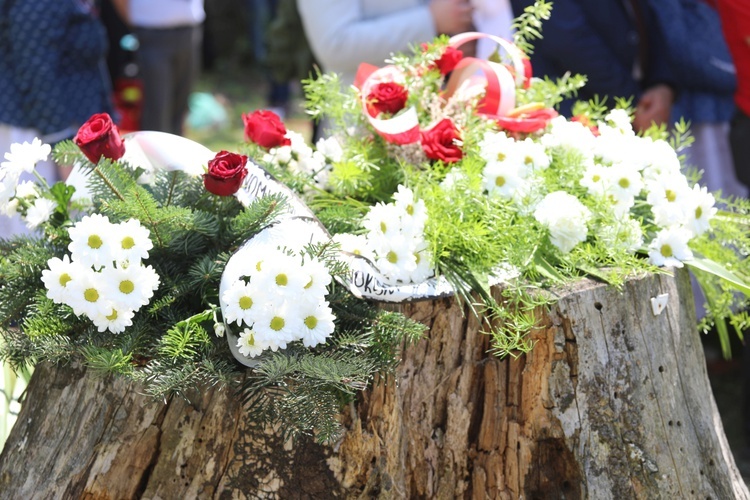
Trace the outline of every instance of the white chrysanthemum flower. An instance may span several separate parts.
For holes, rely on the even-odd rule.
[[[632,254],[643,246],[643,233],[640,223],[628,216],[624,217],[611,223],[600,225],[597,231],[596,235],[599,240],[611,254],[622,252]]]
[[[537,207],[534,213],[536,220],[549,229],[551,243],[565,253],[569,252],[579,243],[585,241],[588,234],[587,223],[591,216],[590,211],[574,196],[562,191],[557,191],[547,195]]]
[[[457,184],[466,180],[467,180],[467,176],[464,172],[459,169],[454,167],[447,173],[442,181],[441,180],[440,187],[444,190],[450,190],[455,188]]]
[[[241,355],[248,357],[255,357],[261,354],[266,349],[270,347],[268,343],[259,338],[252,329],[246,327],[239,335],[237,346]]]
[[[427,212],[425,204],[423,200],[415,200],[414,194],[412,190],[402,185],[399,185],[396,192],[393,194],[394,202],[393,204],[405,212],[407,217],[411,218],[418,224],[422,224],[423,225],[427,218]]]
[[[400,222],[399,220],[400,210],[393,205],[381,203],[378,203],[371,207],[364,219],[363,225],[369,232],[368,237],[371,239],[375,238],[387,240],[394,237],[400,233]]]
[[[309,156],[304,157],[299,159],[298,163],[298,167],[299,171],[309,175],[313,175],[320,171],[324,169],[326,165],[326,161],[324,156],[316,151]]]
[[[605,126],[602,134],[596,138],[594,143],[595,147],[594,154],[600,162],[606,165],[619,164],[627,164],[632,154],[633,147],[628,139],[623,137],[617,130]]]
[[[597,163],[589,163],[585,171],[583,176],[579,182],[580,185],[587,188],[589,194],[596,196],[604,196],[607,190],[607,185],[609,181],[608,169],[610,168]]]
[[[608,181],[606,184],[605,194],[613,201],[616,208],[620,213],[624,213],[633,206],[635,197],[639,195],[644,186],[640,172],[635,168],[631,166],[621,165],[615,165],[607,170]]]
[[[715,207],[715,199],[713,195],[707,191],[707,187],[696,184],[690,192],[686,210],[687,220],[685,227],[689,229],[695,237],[707,231],[710,227],[710,221],[718,211]]]
[[[291,143],[291,148],[294,154],[297,155],[297,158],[304,158],[312,156],[313,151],[311,147],[307,144],[307,141],[303,135],[297,132],[291,130],[287,130],[285,137],[289,139]]]
[[[20,201],[17,199],[12,199],[3,207],[2,202],[1,204],[2,199],[0,196],[0,213],[8,217],[13,217],[18,213],[18,209],[20,205]],[[0,183],[0,188],[2,187],[2,183]]]
[[[285,145],[287,146],[281,146],[270,151],[272,158],[272,162],[281,165],[286,165],[290,163],[293,159],[291,146]]]
[[[221,303],[225,323],[243,323],[247,326],[252,326],[254,319],[253,314],[258,312],[265,302],[261,289],[251,283],[246,283],[242,281],[234,281],[229,288],[225,290],[221,297]]]
[[[416,266],[409,276],[409,281],[413,283],[421,283],[435,275],[434,268],[434,260],[431,253],[427,248],[426,242],[423,242],[418,245],[414,252],[414,256],[416,261]]]
[[[342,249],[340,250],[364,257],[370,260],[374,260],[374,255],[372,250],[369,246],[367,237],[364,235],[357,235],[344,233],[333,235],[333,241],[339,244]]]
[[[35,165],[40,161],[46,161],[51,151],[51,146],[47,144],[43,144],[40,139],[34,138],[32,142],[16,143],[11,144],[10,151],[5,153],[4,157],[6,161],[0,163],[0,167],[4,168],[11,174],[17,177],[22,172],[31,173],[34,169]]]
[[[330,162],[336,162],[340,161],[343,155],[343,150],[338,140],[334,137],[330,137],[328,138],[320,138],[316,144],[316,149]]]
[[[309,282],[309,275],[302,270],[301,258],[296,256],[290,256],[279,252],[272,258],[268,259],[263,263],[262,270],[252,278],[252,283],[267,294],[276,294],[282,297],[290,298],[301,295],[305,285]]]
[[[604,118],[615,129],[622,135],[634,135],[634,133],[631,122],[631,118],[625,109],[611,109]]]
[[[112,244],[115,257],[117,261],[127,261],[133,264],[138,264],[144,259],[148,259],[149,251],[153,248],[153,244],[150,238],[150,232],[147,228],[143,227],[137,219],[131,219],[114,225],[112,233],[113,242]]]
[[[302,304],[299,311],[299,315],[302,319],[302,326],[299,334],[303,343],[307,347],[312,347],[325,342],[328,337],[333,333],[335,327],[334,323],[335,317],[327,302],[314,304],[312,303]]]
[[[70,292],[68,285],[74,280],[79,277],[88,270],[79,263],[70,260],[70,256],[66,255],[61,259],[56,257],[49,259],[47,263],[48,269],[42,270],[42,280],[47,290],[47,297],[57,303],[67,303]]]
[[[106,284],[100,273],[98,273],[89,268],[84,268],[82,272],[78,273],[73,280],[70,281],[66,287],[70,292],[67,298],[66,304],[69,305],[77,316],[85,315],[91,319],[98,316],[111,314],[113,305],[111,299],[106,295],[107,291]]]
[[[148,304],[154,293],[153,280],[153,276],[149,269],[138,264],[132,264],[126,267],[105,267],[101,272],[101,277],[105,284],[106,295],[119,307],[130,309],[136,311],[143,306]]]
[[[647,195],[647,202],[651,205],[654,216],[654,223],[661,228],[683,225],[686,221],[689,201],[691,196],[691,191],[684,175],[678,173],[662,175],[657,178],[646,183]]]
[[[484,187],[491,196],[499,196],[506,199],[511,199],[515,191],[525,182],[521,172],[521,167],[517,164],[506,162],[490,162],[484,167],[483,171]]]
[[[512,201],[519,214],[525,216],[531,216],[546,194],[544,191],[544,181],[536,176],[530,176],[514,190]]]
[[[414,249],[410,240],[400,235],[391,238],[378,249],[376,264],[387,280],[391,284],[408,281],[410,275],[416,270],[417,264]]]
[[[525,166],[532,172],[537,172],[547,169],[550,163],[550,159],[544,146],[527,137],[527,138],[520,142],[517,142],[517,146]]]
[[[45,198],[37,198],[34,202],[28,209],[25,217],[26,225],[29,229],[34,229],[43,223],[49,220],[57,207],[57,203],[55,201]]]
[[[302,329],[302,324],[303,318],[300,317],[297,303],[291,305],[291,301],[284,301],[283,303],[270,305],[267,307],[261,308],[255,316],[255,320],[253,324],[253,329],[256,335],[256,339],[261,339],[267,341],[271,349],[275,351],[279,348],[285,348],[287,343],[295,340],[299,338],[299,333]]]
[[[688,246],[691,235],[689,231],[683,228],[668,228],[660,231],[652,241],[649,246],[649,262],[654,265],[661,267],[668,266],[683,267],[683,262],[693,258],[692,252]]]
[[[30,198],[39,196],[39,192],[36,183],[31,181],[24,181],[20,182],[16,188],[15,196],[19,198]]]
[[[300,271],[306,278],[302,280],[307,282],[304,286],[304,294],[310,296],[325,297],[328,285],[332,282],[332,278],[327,268],[323,263],[316,259],[308,259],[303,265]]]
[[[515,147],[515,140],[501,131],[499,132],[486,132],[479,144],[480,156],[487,162],[492,162],[505,161],[512,155],[518,155],[518,151]]]
[[[126,328],[132,325],[132,319],[135,313],[133,310],[121,307],[120,305],[112,303],[111,312],[107,315],[101,314],[90,318],[100,333],[108,330],[113,333],[120,333],[124,332]]]
[[[97,268],[104,266],[111,266],[115,258],[112,247],[113,238],[112,225],[107,217],[100,214],[93,214],[85,217],[68,230],[71,240],[68,248],[72,255],[72,259]]]
[[[649,139],[641,139],[637,150],[642,156],[646,158],[646,165],[643,171],[644,180],[648,181],[655,180],[663,176],[679,175],[681,166],[677,153],[667,141],[661,140],[653,141]]]
[[[579,122],[569,121],[563,116],[557,116],[551,120],[548,128],[548,132],[541,137],[540,142],[545,148],[562,147],[578,150],[586,159],[592,159],[595,146],[595,137],[589,128]]]

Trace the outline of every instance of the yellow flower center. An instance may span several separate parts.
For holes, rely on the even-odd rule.
[[[93,303],[98,301],[99,299],[99,294],[97,290],[93,288],[89,288],[84,291],[84,297],[86,301],[91,302]]]
[[[496,176],[495,182],[496,186],[501,187],[506,183],[506,179],[504,177],[500,176],[498,176],[497,178]]]
[[[630,186],[630,183],[628,179],[626,178],[621,178],[618,183],[621,188],[626,189]]]
[[[601,180],[601,176],[597,175],[593,175],[592,177],[592,181],[595,182],[599,182]]]
[[[389,251],[386,257],[388,261],[389,262],[393,264],[397,263],[398,261],[398,257],[396,253],[392,251]]]
[[[133,292],[135,288],[134,284],[132,281],[128,280],[124,280],[120,282],[119,289],[121,293],[125,294],[129,294]]]
[[[355,255],[362,255],[361,251],[357,249],[353,250],[353,252]]]
[[[245,310],[250,309],[253,305],[253,299],[247,296],[244,296],[239,299],[239,305],[241,309]]]
[[[276,276],[275,281],[278,286],[286,286],[288,283],[288,278],[286,274],[282,273],[281,273]]]
[[[318,321],[316,317],[314,316],[309,316],[305,318],[304,323],[308,328],[312,330],[313,329],[317,326]]]
[[[420,263],[421,259],[421,258],[418,252],[414,254],[416,260],[417,266]]]
[[[499,152],[497,156],[497,161],[502,161],[506,159],[506,155],[504,153],[500,152]]]
[[[110,321],[113,321],[117,319],[118,315],[116,310],[113,309],[111,314],[105,317]]]
[[[309,289],[313,284],[313,279],[311,278],[309,282],[304,286],[305,289]]]
[[[695,217],[696,219],[700,219],[702,215],[702,209],[701,207],[697,207],[695,210]]]
[[[280,317],[276,316],[271,320],[270,324],[270,328],[275,331],[279,331],[284,328],[285,324],[285,320]]]
[[[255,344],[254,336],[255,335],[251,334],[247,337],[246,338],[246,345],[250,347],[254,346]]]
[[[410,215],[413,215],[414,213],[414,209],[413,205],[409,204],[406,208],[406,212]]]
[[[660,250],[661,254],[665,257],[672,257],[673,255],[673,251],[670,245],[668,244],[663,244]]]
[[[524,163],[527,165],[529,165],[533,164],[533,158],[530,156],[526,156],[524,159]]]
[[[676,199],[676,194],[674,191],[667,189],[665,193],[666,197],[666,199],[670,202],[674,202]]]
[[[59,280],[59,284],[64,287],[72,280],[72,278],[69,274],[65,273],[64,273],[60,275]]]
[[[134,247],[135,245],[135,241],[132,237],[128,236],[126,236],[126,237],[122,239],[121,244],[122,248],[126,250],[128,250]]]
[[[257,271],[261,271],[261,267],[262,261],[258,261],[255,266]]]
[[[93,249],[97,249],[101,247],[103,243],[102,239],[97,235],[93,234],[95,235],[90,235],[87,242],[89,247]]]
[[[382,233],[385,233],[387,229],[387,224],[386,226],[385,222],[381,222],[380,224],[380,228]]]

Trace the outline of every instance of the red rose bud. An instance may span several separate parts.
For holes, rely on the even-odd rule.
[[[430,129],[421,132],[421,145],[427,157],[434,160],[440,160],[446,163],[452,163],[461,160],[462,156],[462,150],[456,143],[460,136],[456,127],[450,119],[445,118]]]
[[[373,86],[366,100],[368,111],[371,116],[375,117],[381,113],[389,113],[393,115],[404,108],[408,97],[408,91],[401,85],[394,82],[383,82]]]
[[[439,59],[434,62],[442,75],[446,75],[452,71],[461,60],[463,57],[463,52],[460,50],[450,46],[447,46],[445,51]]]
[[[117,128],[114,124],[109,114],[105,113],[100,113],[92,116],[80,127],[74,138],[75,143],[83,153],[92,163],[97,164],[102,156],[114,161],[121,158],[125,152],[124,144]]]
[[[252,113],[242,115],[246,140],[255,143],[264,148],[269,149],[280,146],[291,145],[291,141],[286,136],[287,131],[280,117],[271,111],[263,110],[259,110]]]
[[[248,172],[246,164],[249,157],[225,151],[220,151],[208,164],[208,172],[203,175],[204,185],[207,191],[219,196],[228,196],[232,195],[238,191],[244,179]]]

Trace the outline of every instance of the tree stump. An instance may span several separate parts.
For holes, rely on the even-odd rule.
[[[628,281],[622,293],[586,279],[559,293],[560,301],[548,311],[538,311],[540,329],[531,334],[536,344],[530,354],[501,360],[488,353],[488,337],[479,332],[479,322],[451,298],[401,305],[403,312],[431,327],[427,338],[407,348],[394,378],[379,380],[340,416],[345,430],[338,442],[322,446],[307,438],[285,443],[270,429],[261,429],[247,418],[230,393],[216,389],[203,391],[193,404],[177,399],[164,403],[148,399],[122,380],[97,378],[81,369],[43,365],[34,373],[21,414],[0,458],[0,498],[508,498],[543,499],[566,498],[688,498],[713,499],[750,498],[731,455],[710,388],[695,319],[688,273],[681,271],[674,276],[650,275]],[[667,306],[658,316],[652,312],[650,298],[669,293]]]

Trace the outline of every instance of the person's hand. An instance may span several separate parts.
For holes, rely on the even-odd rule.
[[[429,7],[431,13],[434,21],[437,33],[451,35],[468,31],[473,30],[472,17],[472,13],[473,9],[468,0],[431,0]]]
[[[641,132],[647,129],[653,124],[661,125],[668,122],[674,97],[674,92],[670,87],[664,84],[660,84],[646,90],[639,101],[636,108],[633,123],[633,127],[637,132]]]

